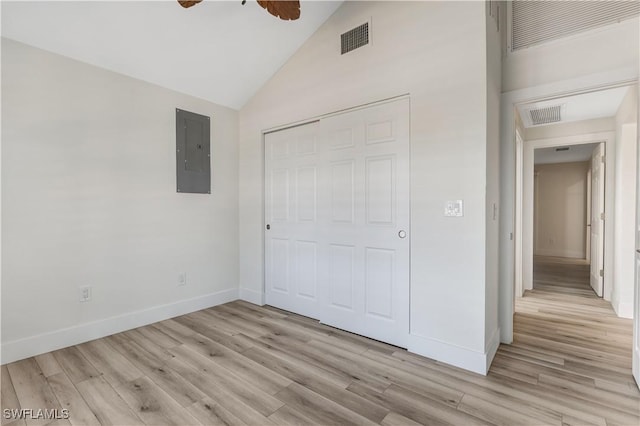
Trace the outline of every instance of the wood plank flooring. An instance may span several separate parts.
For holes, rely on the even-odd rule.
[[[586,260],[578,259],[556,257],[534,256],[534,267],[533,286],[534,290],[548,290],[562,293],[583,295],[589,297],[596,296],[590,286],[590,265]]]
[[[79,425],[107,424],[244,425],[328,425],[349,424],[414,425],[419,424],[494,425],[638,425],[640,421],[640,394],[631,377],[631,321],[617,318],[608,304],[600,299],[535,288],[517,303],[514,344],[501,346],[486,378],[412,354],[402,349],[324,326],[313,320],[269,307],[260,307],[237,301],[69,348],[2,366],[2,408],[68,408],[71,414],[66,424]],[[26,423],[2,418],[2,425]]]

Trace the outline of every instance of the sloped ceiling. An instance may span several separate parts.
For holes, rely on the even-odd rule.
[[[264,84],[340,5],[342,1],[301,1],[301,18],[296,21],[282,21],[270,15],[253,0],[242,6],[241,1],[207,0],[189,9],[184,9],[174,0],[161,1],[50,1],[42,2],[20,1],[2,1],[2,36],[184,93],[206,99],[218,104],[238,109]]]

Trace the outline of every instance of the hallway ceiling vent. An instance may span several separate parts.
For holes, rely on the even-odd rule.
[[[562,119],[562,105],[554,105],[540,108],[533,108],[528,111],[529,117],[532,125],[536,126],[560,122]]]
[[[342,55],[349,52],[366,45],[369,44],[369,23],[367,22],[346,32],[341,35],[341,53]]]

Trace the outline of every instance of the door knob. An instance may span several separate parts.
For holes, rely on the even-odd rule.
[[[407,234],[406,235],[406,231],[402,230],[401,229],[398,233],[399,238],[403,239],[405,238]]]

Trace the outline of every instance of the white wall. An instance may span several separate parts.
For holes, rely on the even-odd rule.
[[[500,199],[499,186],[499,148],[501,80],[501,62],[504,45],[504,30],[504,22],[506,15],[506,8],[503,3],[493,2],[495,18],[486,13],[487,72],[487,107],[486,192],[486,233],[485,248],[486,252],[485,267],[485,329],[486,343],[485,352],[489,354],[491,359],[497,347],[499,337],[498,324],[498,279],[499,247],[499,223],[498,212]],[[486,3],[488,9],[492,3]]]
[[[621,68],[629,68],[638,69],[638,53],[640,46],[638,35],[640,19],[635,18],[601,28],[512,52],[508,52],[503,63],[503,88],[504,92],[542,85]]]
[[[261,132],[266,129],[406,93],[411,95],[411,301],[411,349],[425,355],[481,372],[486,372],[486,349],[494,332],[485,330],[486,266],[487,97],[485,7],[482,2],[346,2],[304,45],[240,112],[240,296],[259,303],[263,298],[263,150]],[[341,33],[368,20],[372,20],[370,45],[341,56],[339,50]],[[442,215],[445,200],[463,199],[465,210],[463,218],[447,218]]]
[[[500,243],[500,253],[504,253],[505,245],[513,249],[512,253],[514,261],[513,265],[514,271],[514,291],[517,297],[521,297],[524,293],[522,275],[523,261],[522,263],[523,241],[522,234],[523,224],[523,177],[521,172],[515,177],[514,188],[514,198],[513,212],[515,220],[508,241],[503,234]],[[521,117],[517,109],[513,108],[514,119],[513,144],[517,170],[522,170],[523,166],[523,162],[525,130]],[[502,317],[503,313],[499,306],[499,321],[499,325],[503,323]],[[499,305],[504,304],[502,300],[504,296],[499,290]],[[505,194],[501,191],[501,202],[504,204]],[[502,176],[501,186],[508,177]],[[502,174],[502,164],[505,160],[501,157],[501,167],[500,171]],[[500,226],[504,227],[504,220],[500,219]],[[513,301],[510,301],[509,305],[514,306]],[[501,204],[501,214],[504,208]],[[499,276],[503,272],[499,270]],[[501,259],[500,263],[505,261]]]
[[[633,304],[635,265],[635,227],[636,189],[637,145],[637,96],[638,85],[630,88],[621,105],[615,117],[616,131],[616,160],[615,189],[616,193],[615,212],[614,281],[614,286],[611,301],[616,313],[620,316],[627,318],[633,318]]]
[[[587,221],[586,215],[587,189],[587,176],[590,165],[588,161],[569,163],[543,164],[535,166],[536,177],[535,182],[536,186],[534,227],[535,255],[564,257],[584,259],[586,252],[586,236],[585,232]]]
[[[238,230],[237,112],[211,103],[2,38],[2,362],[7,362],[236,298],[238,277]],[[212,195],[175,193],[175,107],[211,116],[212,166]],[[78,287],[88,285],[93,287],[92,301],[80,304]],[[186,271],[187,286],[177,287],[177,275]]]

